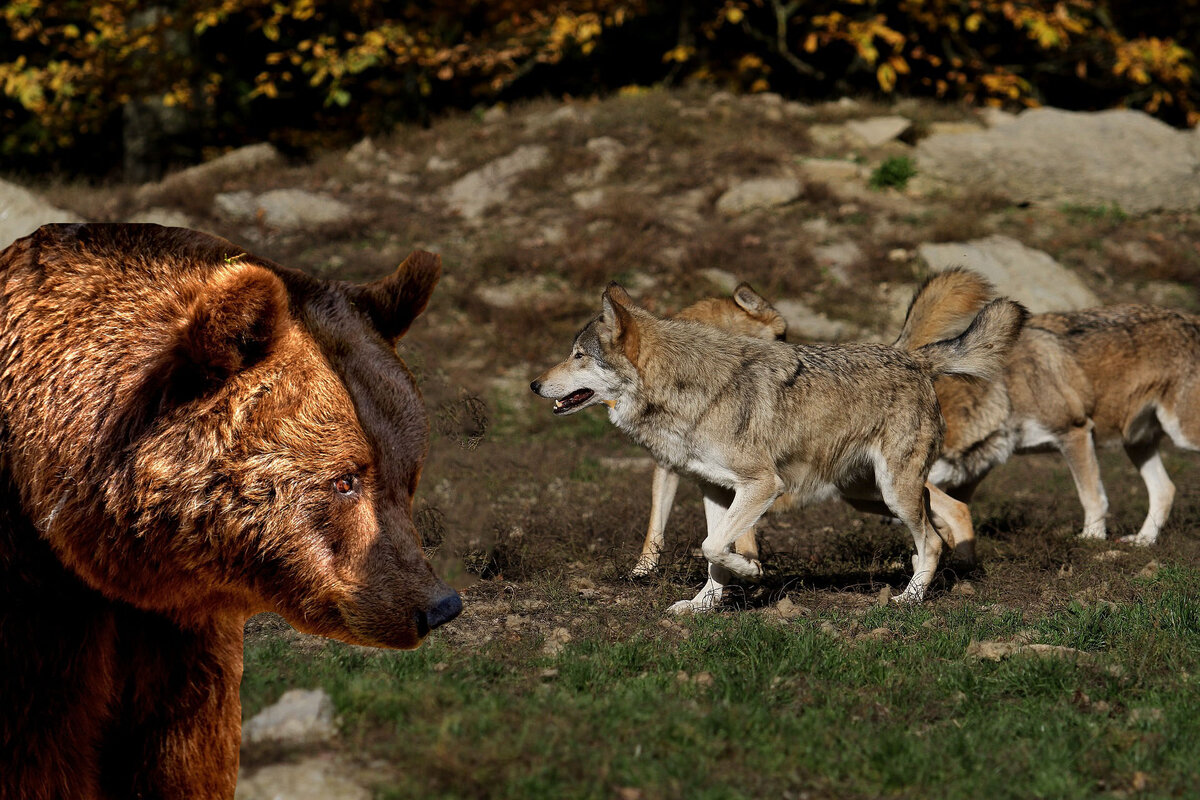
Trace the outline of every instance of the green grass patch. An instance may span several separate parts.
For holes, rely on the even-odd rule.
[[[917,169],[914,160],[907,156],[890,156],[873,170],[869,178],[869,185],[876,189],[893,188],[902,189],[906,187],[909,180],[917,175]]]
[[[331,693],[341,717],[348,752],[384,760],[395,772],[377,788],[383,797],[608,798],[630,787],[646,798],[782,797],[806,792],[815,797],[1078,798],[1101,796],[1186,796],[1200,780],[1200,612],[1194,599],[1200,571],[1168,567],[1139,584],[1137,601],[1119,605],[1071,605],[1035,619],[970,603],[870,610],[857,621],[837,611],[783,623],[763,613],[739,611],[686,620],[682,638],[663,631],[658,610],[633,609],[642,619],[634,635],[605,636],[603,627],[570,643],[556,657],[542,655],[541,634],[499,635],[484,645],[459,649],[440,638],[414,653],[377,652],[331,643],[313,652],[276,638],[248,643],[242,694],[247,717],[290,688],[321,686]],[[1018,656],[997,662],[965,658],[969,642],[1020,635],[1033,641],[1085,650],[1085,658]],[[881,627],[891,632],[877,639],[854,634]]]

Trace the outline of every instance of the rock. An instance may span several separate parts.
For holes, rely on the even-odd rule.
[[[950,594],[967,597],[974,597],[976,593],[974,586],[968,581],[958,581],[953,587]]]
[[[297,763],[268,765],[240,778],[234,796],[235,800],[370,800],[372,793],[342,773],[341,769],[328,760],[320,758],[309,758]]]
[[[268,143],[260,143],[235,149],[212,160],[169,175],[159,182],[142,186],[135,192],[136,199],[143,203],[151,203],[170,194],[175,195],[183,193],[212,191],[215,185],[226,179],[241,177],[248,173],[283,163],[282,156],[274,146]]]
[[[5,248],[14,241],[31,233],[42,225],[54,222],[63,222],[70,223],[83,221],[79,216],[51,205],[32,192],[19,185],[0,180],[0,248]]]
[[[523,145],[507,155],[499,158],[461,177],[445,190],[443,196],[450,209],[459,213],[466,219],[473,221],[480,219],[488,209],[509,199],[513,185],[522,173],[541,167],[548,161],[549,149],[542,145]]]
[[[553,299],[563,288],[560,282],[542,274],[532,279],[519,278],[502,284],[479,286],[474,291],[475,295],[487,305],[501,309],[513,309],[519,307],[536,307]]]
[[[382,164],[386,164],[389,160],[388,154],[376,147],[370,137],[365,137],[347,151],[344,157],[344,161],[353,168],[362,171],[374,170]]]
[[[1026,111],[1011,122],[976,133],[934,135],[921,141],[917,149],[918,168],[950,183],[987,190],[1015,202],[1069,203],[1092,206],[1113,204],[1133,214],[1161,210],[1188,210],[1200,207],[1200,142],[1194,134],[1176,130],[1142,112],[1122,108],[1099,112],[1071,112],[1043,107]]]
[[[845,240],[817,246],[811,248],[811,253],[818,267],[828,271],[840,283],[849,283],[850,279],[847,268],[863,259],[863,252],[853,241]]]
[[[940,135],[953,134],[976,133],[982,130],[981,126],[978,122],[970,121],[941,121],[939,122],[933,122],[928,125],[927,135]]]
[[[861,165],[853,161],[840,159],[820,158],[805,158],[800,163],[801,170],[806,180],[832,184],[837,184],[861,180],[865,175],[865,170]]]
[[[707,101],[708,105],[713,106],[732,104],[736,101],[736,97],[731,92],[723,90],[719,90],[714,92],[709,96]]]
[[[1139,577],[1151,579],[1156,577],[1161,567],[1159,560],[1150,560],[1138,574]]]
[[[425,167],[427,171],[434,172],[445,172],[452,171],[458,168],[459,162],[455,159],[447,159],[434,154],[427,161]]]
[[[508,116],[508,112],[504,106],[498,104],[490,107],[481,114],[481,119],[484,123],[491,124],[505,120]]]
[[[268,742],[291,745],[330,740],[336,733],[334,722],[334,707],[331,699],[322,689],[308,690],[295,689],[284,693],[275,704],[264,709],[242,726],[242,744],[258,744]]]
[[[736,216],[755,209],[770,208],[787,204],[797,199],[801,195],[802,186],[797,179],[789,177],[768,177],[746,180],[732,187],[719,197],[716,204],[717,211],[727,216]]]
[[[849,133],[868,147],[877,147],[895,139],[902,135],[912,127],[912,121],[900,115],[890,115],[848,121],[845,126]]]
[[[273,227],[292,230],[324,225],[344,223],[353,217],[353,210],[349,205],[329,196],[300,189],[277,189],[257,195],[247,191],[242,191],[218,194],[214,199],[215,207],[222,213],[240,222],[262,222]]]
[[[788,336],[790,341],[840,341],[853,338],[858,334],[856,327],[844,321],[831,320],[822,313],[815,311],[800,301],[785,299],[773,303],[774,307],[784,318],[787,323]]]
[[[187,214],[176,209],[158,207],[154,207],[129,217],[127,221],[134,223],[149,223],[161,225],[165,227],[192,227],[192,220]]]
[[[997,661],[1017,655],[1029,655],[1064,658],[1081,661],[1091,661],[1091,654],[1069,647],[1045,644],[1027,644],[1021,641],[1010,641],[1006,642],[986,640],[984,641],[971,641],[966,650],[965,655],[968,660],[986,660]]]
[[[992,128],[1011,123],[1019,119],[1016,114],[992,107],[985,107],[978,112],[978,116],[988,128]]]
[[[876,604],[881,607],[886,607],[889,605],[892,595],[892,590],[890,586],[886,585],[881,588],[878,594]]]
[[[795,618],[808,616],[811,612],[808,608],[794,603],[793,601],[785,597],[776,604],[772,610],[778,617],[784,620],[790,620]]]
[[[850,133],[844,124],[815,123],[808,126],[809,137],[817,147],[823,149],[842,150],[850,148]]]
[[[599,207],[604,201],[606,190],[602,188],[596,188],[581,190],[573,193],[571,197],[573,204],[581,210],[590,210]]]
[[[1102,243],[1102,250],[1111,258],[1118,259],[1132,265],[1141,267],[1162,265],[1163,261],[1162,257],[1143,241],[1139,240],[1132,240],[1121,242],[1116,242],[1107,240]]]
[[[1033,313],[1055,310],[1079,309],[1099,305],[1099,300],[1076,276],[1044,252],[1031,248],[1012,238],[1000,235],[994,235],[964,243],[922,244],[917,251],[933,271],[960,265],[981,273],[995,285],[999,293],[1021,301]]]
[[[591,121],[591,113],[573,105],[564,105],[548,112],[529,114],[524,121],[527,132],[538,132],[562,124],[585,124]]]
[[[723,292],[731,294],[741,281],[736,275],[725,270],[713,267],[699,270],[699,274]]]

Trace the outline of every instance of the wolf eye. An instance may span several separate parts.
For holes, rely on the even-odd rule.
[[[576,352],[574,355],[575,360],[576,359],[580,359],[584,357],[584,353],[580,352]]]
[[[335,491],[339,494],[345,496],[351,495],[357,490],[358,484],[358,480],[356,476],[348,474],[335,478],[332,484]]]

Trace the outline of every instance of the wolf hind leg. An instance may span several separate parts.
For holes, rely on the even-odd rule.
[[[711,563],[720,565],[739,577],[754,580],[762,577],[761,563],[731,550],[733,544],[753,527],[782,491],[783,483],[775,474],[769,473],[756,479],[745,481],[735,487],[732,500],[715,529],[710,528],[709,534],[701,546],[705,556]]]
[[[902,520],[912,534],[917,551],[913,558],[913,575],[903,592],[892,599],[898,603],[919,603],[923,598],[934,577],[944,542],[930,521],[928,492],[924,485],[923,476],[918,474],[902,475],[889,474],[886,468],[877,467],[877,478],[884,501],[896,516]]]
[[[1149,513],[1137,535],[1122,537],[1120,541],[1145,546],[1154,544],[1170,513],[1175,495],[1175,486],[1169,477],[1162,462],[1157,440],[1150,442],[1125,444],[1126,453],[1139,471],[1146,486],[1149,498]]]
[[[1071,426],[1057,441],[1058,448],[1066,460],[1075,484],[1085,515],[1084,527],[1079,537],[1101,539],[1106,538],[1106,517],[1108,509],[1108,501],[1101,479],[1092,436],[1093,423],[1088,419],[1085,424]]]
[[[641,553],[630,573],[631,577],[644,577],[656,569],[665,546],[665,528],[672,506],[679,481],[678,474],[656,463],[652,485],[652,500],[649,524]]]
[[[975,543],[975,534],[969,509],[966,504],[949,495],[927,481],[925,485],[929,506],[927,510],[937,533],[950,548],[954,556],[968,565],[976,564]]]

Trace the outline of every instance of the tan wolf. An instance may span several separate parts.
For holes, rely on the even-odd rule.
[[[943,453],[929,479],[966,503],[987,473],[1014,453],[1056,450],[1065,457],[1084,509],[1083,538],[1105,538],[1108,501],[1101,481],[1094,445],[1096,441],[1120,441],[1145,482],[1149,497],[1149,512],[1139,532],[1123,539],[1141,545],[1154,544],[1169,514],[1176,491],[1162,463],[1158,447],[1165,436],[1181,449],[1200,450],[1200,317],[1149,305],[1121,305],[1079,311],[1036,314],[1028,319],[1000,377],[988,385],[945,375],[934,384],[948,425]],[[909,348],[954,335],[996,295],[990,283],[973,272],[957,268],[931,276],[914,296],[896,347]]]
[[[673,318],[700,322],[734,333],[769,340],[784,340],[787,328],[786,322],[780,313],[747,283],[743,282],[735,288],[731,297],[702,299],[676,313]],[[657,462],[653,475],[650,517],[641,553],[630,574],[634,578],[650,574],[657,566],[665,545],[665,529],[679,481],[679,475]],[[753,560],[758,558],[755,528],[750,528],[735,544],[735,551]]]
[[[800,503],[840,495],[856,506],[885,507],[908,526],[915,543],[914,574],[898,601],[919,602],[930,584],[944,543],[955,548],[958,536],[972,537],[967,509],[925,480],[941,451],[944,426],[932,384],[936,374],[957,373],[989,378],[999,372],[1027,314],[1021,306],[1004,298],[989,303],[960,337],[928,344],[909,353],[880,344],[796,345],[730,334],[695,321],[659,318],[634,304],[623,288],[612,283],[602,296],[602,312],[576,335],[569,356],[530,384],[539,396],[555,399],[554,412],[564,416],[603,401],[613,423],[669,468],[702,481],[708,533],[701,548],[709,562],[709,579],[695,597],[672,605],[670,612],[709,610],[718,602],[732,576],[753,579],[762,576],[761,564],[730,549],[782,492],[791,492]]]

